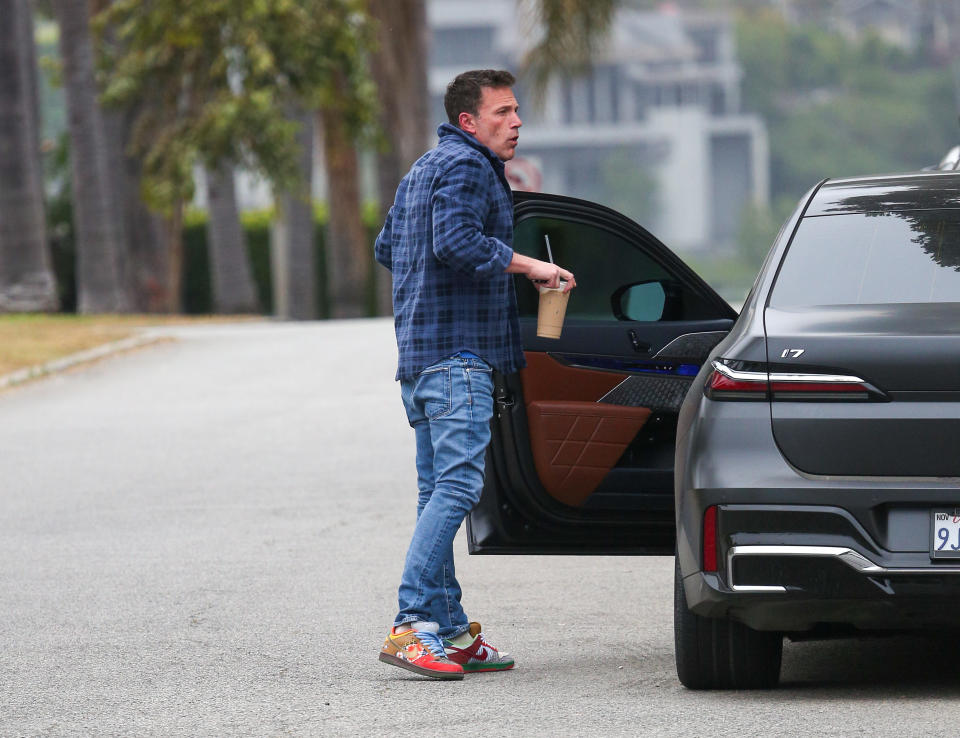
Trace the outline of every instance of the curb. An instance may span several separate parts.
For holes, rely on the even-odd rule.
[[[90,363],[111,355],[128,351],[165,340],[169,340],[169,336],[153,333],[146,333],[136,336],[111,342],[42,364],[24,368],[0,377],[0,391],[36,379],[67,370],[82,364]]]

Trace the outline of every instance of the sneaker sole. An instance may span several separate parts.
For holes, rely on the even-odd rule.
[[[511,662],[507,664],[490,664],[462,665],[465,672],[470,673],[490,672],[510,670],[514,668],[515,663]]]
[[[403,668],[418,674],[438,680],[462,680],[464,677],[464,671],[454,672],[446,672],[428,669],[417,665],[403,659],[381,652],[379,655],[379,660],[385,663]]]

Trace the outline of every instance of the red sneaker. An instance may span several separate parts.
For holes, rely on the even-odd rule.
[[[469,645],[458,646],[449,640],[443,641],[447,657],[453,662],[461,665],[465,672],[479,672],[507,670],[513,668],[515,664],[514,660],[506,653],[502,653],[485,641],[480,624],[476,622],[471,622],[468,634],[474,638]]]
[[[443,644],[438,634],[439,627],[437,623],[416,622],[407,625],[395,626],[388,634],[379,655],[379,661],[400,667],[431,678],[445,680],[463,680],[464,670],[459,664],[453,662],[445,656]],[[407,629],[408,625],[413,628],[397,632],[398,627]]]

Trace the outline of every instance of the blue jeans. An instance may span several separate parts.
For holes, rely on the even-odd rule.
[[[479,358],[451,357],[426,368],[416,378],[400,382],[402,397],[409,421],[415,432],[419,491],[416,526],[406,557],[398,595],[399,609],[394,625],[415,621],[430,621],[439,623],[441,638],[453,638],[469,629],[469,621],[461,605],[461,588],[455,577],[452,543],[462,521],[478,502],[483,486],[485,452],[490,439],[490,424],[493,408],[492,368]]]

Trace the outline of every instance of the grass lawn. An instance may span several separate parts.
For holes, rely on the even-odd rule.
[[[17,314],[0,315],[0,376],[28,367],[42,364],[71,354],[134,335],[139,328],[157,325],[236,320],[239,316],[194,316],[128,315]]]

